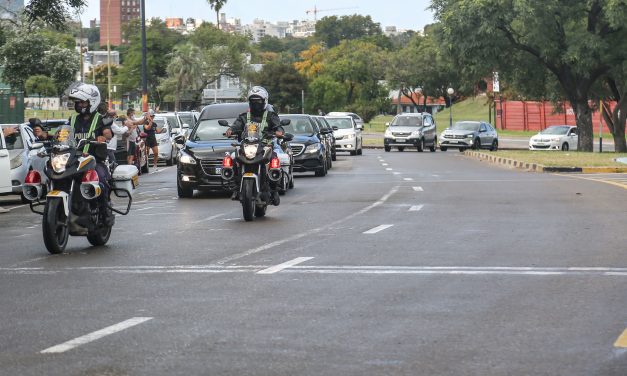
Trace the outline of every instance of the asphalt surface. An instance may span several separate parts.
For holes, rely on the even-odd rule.
[[[41,218],[22,206],[0,215],[0,375],[627,375],[627,340],[618,339],[627,327],[627,234],[627,190],[614,184],[562,175],[529,173],[492,166],[456,153],[364,151],[364,156],[341,156],[324,179],[301,173],[279,207],[269,208],[267,217],[248,224],[242,220],[241,207],[224,195],[197,192],[193,199],[176,198],[175,168],[167,168],[143,177],[131,214],[116,219],[114,235],[106,247],[91,247],[84,238],[71,238],[65,254],[52,256],[46,252],[41,235]],[[0,206],[17,207],[4,199]]]

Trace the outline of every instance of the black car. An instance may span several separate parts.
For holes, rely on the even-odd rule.
[[[317,122],[319,126],[322,136],[326,138],[326,142],[328,154],[327,158],[329,159],[329,170],[332,166],[331,161],[336,161],[336,156],[335,139],[332,126],[328,123],[327,119],[323,116],[312,116]]]
[[[177,165],[177,186],[178,196],[184,198],[192,197],[194,190],[203,189],[217,191],[232,191],[234,182],[224,181],[221,175],[222,160],[226,153],[235,152],[235,147],[232,146],[233,140],[227,138],[222,134],[227,130],[218,124],[218,120],[225,120],[232,124],[240,114],[248,110],[248,103],[225,103],[208,105],[202,111],[198,121],[189,134],[185,142],[185,136],[176,136],[176,142],[184,145],[180,152]]]
[[[328,166],[327,156],[328,154],[324,140],[321,135],[321,131],[318,127],[317,122],[309,115],[290,114],[286,115],[280,115],[281,120],[287,119],[291,120],[290,125],[284,126],[285,131],[294,135],[293,140],[289,143],[294,157],[294,171],[299,172],[303,172],[314,171],[316,176],[324,176],[327,174]]]

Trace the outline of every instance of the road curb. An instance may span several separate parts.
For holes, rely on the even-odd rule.
[[[582,173],[586,174],[603,173],[623,173],[627,172],[627,167],[570,167],[550,166],[546,166],[539,164],[524,162],[512,159],[497,156],[476,151],[465,151],[464,154],[477,159],[487,161],[491,163],[524,170],[536,172],[557,173]]]

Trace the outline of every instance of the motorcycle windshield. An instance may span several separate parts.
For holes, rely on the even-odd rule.
[[[261,138],[261,130],[259,124],[254,123],[250,122],[252,123],[247,124],[242,135],[244,137],[242,138],[251,139],[257,139]]]
[[[70,148],[75,148],[77,143],[75,137],[74,133],[74,129],[69,125],[61,125],[57,130],[54,137],[54,144],[60,146],[64,146]]]

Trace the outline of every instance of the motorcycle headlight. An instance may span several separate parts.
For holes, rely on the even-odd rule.
[[[69,159],[70,155],[69,153],[63,153],[65,154],[60,154],[54,155],[51,159],[51,163],[53,170],[57,173],[62,173],[66,170],[66,166]]]
[[[186,153],[185,153],[181,151],[179,159],[180,163],[185,164],[195,164],[197,163],[195,159]]]
[[[316,143],[314,144],[308,145],[305,150],[305,153],[307,153],[311,154],[319,152],[321,148],[321,144],[320,143]],[[353,136],[354,138],[354,135]]]
[[[247,159],[254,159],[257,153],[258,147],[258,145],[254,144],[245,144],[244,147],[244,154]]]
[[[22,154],[17,155],[17,156],[10,160],[10,169],[14,169],[19,167],[22,166],[23,162],[23,159]]]

